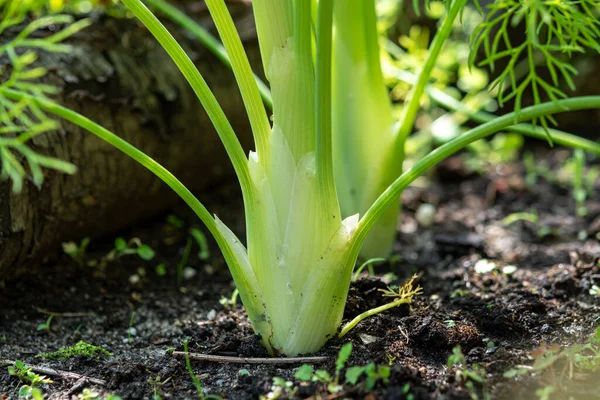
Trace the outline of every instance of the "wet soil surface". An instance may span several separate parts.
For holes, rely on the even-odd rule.
[[[595,284],[600,286],[600,194],[590,194],[586,202],[587,216],[577,218],[572,191],[540,177],[532,187],[521,164],[488,167],[483,175],[467,171],[461,158],[453,158],[439,168],[426,189],[411,188],[403,195],[404,211],[394,255],[387,263],[375,266],[375,278],[365,273],[352,285],[346,307],[345,320],[389,301],[377,290],[402,283],[414,273],[424,292],[410,307],[405,305],[367,319],[341,340],[330,341],[318,354],[331,359],[317,366],[335,376],[335,358],[343,343],[351,342],[354,347],[346,368],[372,363],[389,368],[389,377],[376,377],[369,382],[364,372],[355,384],[345,383],[347,369],[341,370],[338,389],[319,382],[301,382],[294,377],[299,365],[239,364],[192,361],[193,372],[198,376],[205,393],[232,399],[282,398],[453,399],[535,399],[547,392],[551,399],[600,399],[600,372],[573,370],[563,358],[542,371],[506,378],[502,374],[518,365],[532,366],[531,352],[547,343],[567,346],[586,343],[600,324],[600,296],[589,293]],[[78,262],[65,255],[57,262],[31,266],[31,273],[15,282],[7,282],[0,290],[0,360],[20,360],[30,365],[75,373],[91,379],[52,375],[53,383],[40,386],[47,399],[103,398],[112,393],[124,399],[170,399],[199,398],[184,360],[172,357],[171,350],[181,351],[187,337],[190,351],[206,354],[246,357],[267,357],[239,302],[234,306],[218,300],[229,300],[234,288],[224,263],[210,238],[211,254],[207,260],[200,260],[195,242],[189,239],[188,230],[196,221],[183,209],[176,212],[186,227],[177,227],[164,216],[120,235],[127,239],[138,237],[156,251],[155,259],[146,262],[133,254],[106,261],[115,239],[93,240]],[[204,201],[239,233],[243,230],[236,193],[227,187],[215,189]],[[92,358],[81,354],[66,360],[47,360],[35,356],[73,345],[81,340],[101,346],[113,355]],[[0,370],[0,399],[16,399],[23,382],[8,374],[5,362]],[[436,205],[435,222],[429,227],[420,226],[414,215],[423,202]],[[505,220],[516,212],[536,213],[538,222]],[[462,365],[448,367],[448,359],[459,345],[464,358]],[[566,154],[553,151],[551,168],[558,168]],[[181,284],[177,284],[177,268],[184,265]],[[478,371],[480,379],[467,377],[469,371]],[[189,260],[183,260],[189,243]],[[275,376],[284,387],[274,386]],[[156,268],[163,263],[167,273]],[[53,315],[48,328],[42,326]]]

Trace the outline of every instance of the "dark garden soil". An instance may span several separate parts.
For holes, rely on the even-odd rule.
[[[280,397],[321,398],[457,399],[484,398],[487,392],[494,399],[536,399],[536,389],[553,386],[552,399],[600,399],[600,373],[572,371],[560,360],[539,374],[505,378],[502,374],[516,365],[533,365],[527,354],[546,343],[567,346],[586,342],[600,324],[600,297],[589,293],[593,285],[600,285],[600,197],[598,190],[587,202],[588,216],[576,217],[572,191],[540,178],[532,189],[526,183],[522,164],[493,166],[483,175],[466,172],[461,157],[442,164],[426,188],[411,188],[403,195],[404,212],[394,256],[387,264],[375,266],[377,277],[364,277],[352,285],[345,314],[347,319],[388,301],[377,290],[391,284],[400,284],[415,272],[424,291],[411,306],[397,308],[363,321],[345,339],[331,341],[318,353],[332,358],[318,367],[335,373],[335,357],[342,344],[351,340],[354,349],[347,365],[391,365],[388,382],[378,381],[372,390],[367,390],[364,378],[331,395],[324,384],[300,382],[293,377],[299,365],[222,364],[192,361],[193,372],[199,375],[205,393],[235,399],[275,398],[273,376],[292,381],[291,389],[281,390]],[[171,350],[181,351],[188,336],[190,351],[207,354],[248,357],[266,357],[239,302],[235,307],[220,304],[220,297],[230,297],[234,288],[223,261],[214,245],[209,261],[200,261],[194,243],[181,286],[176,283],[177,269],[188,242],[187,228],[175,228],[164,216],[120,235],[128,239],[136,236],[156,250],[156,259],[146,262],[132,255],[104,263],[101,258],[111,251],[114,238],[93,240],[79,264],[64,254],[58,261],[31,267],[30,274],[0,288],[0,360],[20,360],[31,365],[68,371],[105,381],[103,385],[74,378],[52,376],[54,383],[41,387],[49,399],[78,398],[87,387],[102,398],[111,392],[125,399],[190,399],[198,397],[184,360],[172,357]],[[217,187],[204,201],[222,218],[241,232],[240,206],[235,190]],[[80,340],[105,348],[113,355],[95,358],[79,355],[66,360],[45,360],[35,356],[75,344]],[[477,364],[486,370],[486,382],[469,385],[456,377],[461,368],[447,368],[448,358],[459,344],[471,370]],[[0,399],[16,399],[21,382],[7,373],[6,362],[0,370]],[[436,221],[431,228],[419,227],[414,213],[424,201],[437,205]],[[503,218],[520,211],[537,212],[540,222],[518,221],[508,225]],[[546,154],[555,169],[566,156],[562,150]],[[176,213],[187,223],[197,223],[183,208]],[[481,271],[481,258],[495,263],[494,270]],[[167,275],[159,276],[154,268],[164,262]],[[53,314],[49,329],[37,329]]]

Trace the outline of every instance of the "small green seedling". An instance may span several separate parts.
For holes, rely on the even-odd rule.
[[[220,396],[209,394],[211,395],[205,395],[201,384],[200,379],[193,371],[190,360],[188,350],[189,338],[186,338],[184,342],[185,361],[187,370],[193,382],[198,394],[198,398],[202,400],[214,399],[217,400],[223,400]]]
[[[219,302],[219,303],[224,306],[222,307],[235,309],[239,292],[237,288],[233,290],[231,297],[227,298],[229,297],[222,296]]]
[[[456,322],[454,320],[450,319],[446,320],[444,322],[448,328],[452,328],[456,326]]]
[[[152,260],[155,256],[155,252],[150,246],[143,244],[139,238],[133,238],[128,241],[121,237],[119,237],[115,240],[114,249],[105,257],[110,261],[123,256],[130,255],[136,255],[143,260],[147,261]]]
[[[486,372],[485,368],[477,364],[472,365],[470,369],[467,366],[464,354],[462,353],[461,346],[457,346],[453,348],[452,353],[448,359],[448,368],[455,368],[456,370],[455,376],[458,383],[464,386],[473,400],[487,400],[491,398],[487,389]]]
[[[133,326],[134,319],[136,314],[133,310],[130,317],[129,326],[127,330],[127,342],[130,343],[131,343],[131,336],[134,329]]]
[[[519,212],[510,214],[503,219],[503,224],[507,226],[511,225],[519,221],[526,221],[535,224],[539,223],[539,217],[536,210],[530,212]]]
[[[50,384],[54,382],[45,376],[40,375],[34,372],[31,367],[26,366],[23,362],[18,360],[14,362],[14,366],[8,366],[8,374],[17,378],[27,384],[21,387],[18,394],[20,398],[24,398],[28,399],[31,398],[35,400],[43,400],[43,395],[41,390],[37,386],[41,384]]]
[[[374,363],[371,363],[365,366],[356,366],[349,368],[346,372],[346,382],[351,384],[356,385],[360,377],[364,374],[365,376],[365,388],[368,390],[372,390],[380,379],[385,385],[388,382],[391,371],[389,366],[378,366]]]
[[[450,295],[450,297],[451,299],[463,297],[467,297],[471,295],[471,293],[469,290],[465,289],[462,289],[458,288],[460,289],[455,289]]]
[[[78,343],[72,346],[60,349],[54,352],[48,353],[43,353],[36,356],[44,359],[58,359],[65,360],[77,356],[86,356],[92,358],[100,358],[101,356],[112,357],[112,354],[103,348],[102,347],[93,345],[84,341],[79,341]]]
[[[167,271],[166,267],[164,263],[161,263],[155,267],[156,274],[161,277],[166,275]]]
[[[53,319],[53,315],[49,316],[45,322],[38,325],[36,329],[38,331],[45,331],[48,333],[50,333],[51,327],[51,323]]]
[[[178,217],[174,215],[169,215],[167,218],[167,222],[171,225],[176,228],[181,229],[185,227],[185,222],[181,219]]]
[[[63,252],[69,256],[79,264],[83,266],[83,260],[85,256],[87,248],[90,242],[89,237],[84,237],[78,245],[76,242],[68,242],[62,243]]]
[[[556,388],[552,386],[545,386],[545,387],[538,389],[537,389],[535,393],[539,400],[549,400],[551,399],[551,395],[556,391]]]
[[[529,372],[537,373],[541,373],[546,370],[550,370],[560,361],[564,361],[564,365],[558,381],[554,382],[557,387],[561,386],[561,380],[567,377],[567,371],[569,381],[573,378],[576,370],[594,372],[600,369],[600,327],[598,327],[594,335],[589,338],[587,343],[567,347],[563,349],[557,344],[549,346],[544,343],[537,349],[530,352],[530,356],[534,361],[533,366],[518,366],[505,372],[504,377],[510,378],[519,375],[523,375]]]
[[[301,365],[294,375],[297,380],[308,382],[306,381],[318,382],[327,385],[328,391],[331,393],[337,393],[341,391],[342,387],[339,383],[340,373],[344,368],[352,352],[352,343],[346,343],[341,347],[336,360],[335,377],[331,376],[327,370],[314,370],[313,366],[307,364]]]
[[[600,297],[600,287],[596,285],[593,285],[589,292],[591,296],[596,296]]]
[[[299,388],[295,387],[293,382],[286,380],[280,377],[273,377],[271,391],[265,395],[259,397],[260,400],[266,400],[277,399],[283,396],[286,398],[293,398],[298,389]]]
[[[160,388],[165,385],[165,384],[171,380],[171,377],[170,377],[163,381],[160,376],[150,376],[148,380],[153,392],[153,395],[152,400],[162,400],[162,397],[160,393]]]
[[[388,360],[388,366],[392,366],[394,362],[397,358],[397,356],[391,356],[391,355],[386,353],[386,356]]]
[[[198,257],[202,260],[207,260],[210,256],[210,251],[208,245],[207,238],[201,230],[197,228],[191,228],[189,232],[196,242],[199,247]]]
[[[79,400],[99,400],[100,398],[100,394],[86,387],[78,397]]]
[[[28,385],[23,385],[19,390],[18,394],[19,398],[26,399],[40,400],[44,400],[43,392],[38,388],[34,388]]]

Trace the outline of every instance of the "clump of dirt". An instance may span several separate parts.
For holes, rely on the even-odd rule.
[[[411,303],[368,318],[342,340],[331,340],[318,354],[330,360],[317,366],[335,376],[335,359],[342,344],[349,341],[354,345],[347,367],[375,364],[389,368],[389,376],[379,377],[370,388],[364,373],[355,384],[346,383],[346,368],[339,374],[340,390],[331,394],[324,383],[299,381],[294,375],[299,365],[191,362],[205,393],[232,399],[256,399],[263,395],[282,398],[453,399],[490,398],[497,399],[536,399],[535,390],[556,385],[555,399],[567,398],[565,388],[545,374],[504,378],[503,373],[517,365],[531,365],[527,354],[545,342],[564,346],[586,342],[600,324],[600,297],[590,293],[594,285],[600,285],[600,244],[592,227],[600,215],[599,195],[587,199],[588,216],[576,218],[570,192],[542,180],[532,187],[525,185],[522,165],[499,168],[485,177],[473,173],[449,180],[437,178],[426,190],[411,188],[404,193],[405,208],[394,255],[387,264],[376,267],[377,277],[362,276],[351,287],[344,316],[346,320],[389,301],[378,290],[401,284],[416,272],[424,293]],[[112,250],[114,237],[92,241],[83,260],[75,261],[64,255],[58,262],[31,266],[31,273],[19,281],[6,283],[0,290],[0,360],[20,360],[30,365],[69,372],[104,382],[99,384],[72,376],[52,376],[53,384],[41,386],[48,398],[75,398],[89,388],[101,398],[111,393],[126,399],[197,397],[197,390],[183,360],[170,355],[173,350],[181,351],[187,339],[191,352],[238,357],[267,357],[239,302],[232,306],[233,283],[213,242],[210,259],[201,261],[194,248],[188,260],[182,260],[189,241],[187,228],[196,221],[184,208],[177,213],[188,225],[180,229],[166,222],[167,215],[120,234],[125,238],[138,237],[156,251],[157,257],[149,262],[130,255],[104,264],[95,263]],[[229,186],[210,193],[212,208],[241,234],[243,218],[229,210],[241,208],[238,198]],[[82,355],[63,360],[45,360],[35,356],[73,345],[81,340],[106,349],[113,355],[91,358]],[[596,374],[574,376],[569,389],[574,399],[600,399]],[[22,382],[7,373],[6,363],[0,371],[0,397],[15,400]],[[419,228],[413,213],[425,201],[437,206],[436,223],[430,228]],[[540,222],[519,221],[508,225],[502,219],[516,212],[536,209]],[[478,368],[486,369],[480,382],[465,383],[460,371]],[[449,368],[448,359],[459,345],[466,365]],[[453,168],[461,164],[457,157],[447,163]],[[37,329],[51,317],[49,329]],[[283,387],[275,386],[273,377],[279,377]],[[166,275],[156,266],[165,265]],[[437,177],[444,177],[444,166]]]

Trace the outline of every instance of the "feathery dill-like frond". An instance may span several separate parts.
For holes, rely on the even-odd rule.
[[[541,104],[544,95],[553,102],[567,97],[565,85],[571,90],[575,89],[574,77],[578,72],[570,61],[573,53],[584,53],[589,50],[600,52],[600,0],[555,1],[551,0],[497,0],[488,6],[485,20],[474,32],[472,38],[470,64],[475,66],[477,53],[483,48],[484,58],[477,63],[478,66],[487,66],[493,71],[498,63],[503,62],[503,69],[491,85],[491,89],[496,89],[499,105],[513,99],[517,116],[521,108],[524,94],[531,92],[535,104]],[[522,43],[516,43],[509,33],[510,28],[522,22],[526,25],[526,37]],[[556,123],[552,116],[539,118],[539,123],[547,130],[549,122]],[[545,67],[549,73],[549,79],[538,73],[540,67]]]
[[[36,66],[37,51],[60,52],[67,52],[70,46],[59,43],[90,24],[88,20],[73,21],[73,17],[62,15],[43,17],[26,24],[24,22],[25,18],[19,11],[19,0],[0,4],[0,35],[8,28],[23,24],[23,29],[7,42],[0,44],[0,58],[8,62],[0,64],[0,89],[9,89],[43,98],[58,93],[58,87],[38,82],[48,72],[42,67]],[[13,192],[21,192],[24,180],[30,177],[35,185],[39,187],[43,181],[42,168],[51,169],[70,174],[76,172],[76,167],[72,164],[56,158],[40,154],[30,147],[31,140],[38,135],[60,128],[60,124],[45,114],[33,100],[26,99],[16,102],[0,95],[0,179],[12,181]],[[55,33],[42,37],[33,37],[32,33],[45,28],[56,25],[65,27]]]

